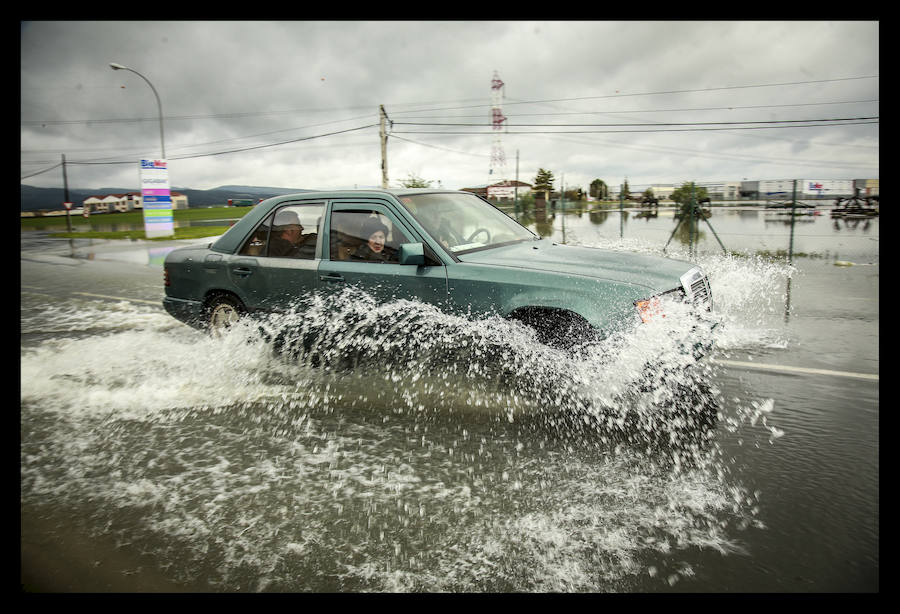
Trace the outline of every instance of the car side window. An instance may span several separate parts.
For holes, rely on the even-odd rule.
[[[399,262],[399,246],[410,241],[389,216],[378,210],[354,209],[333,211],[331,215],[330,242],[330,260],[345,260],[371,262]]]
[[[240,255],[257,256],[265,256],[269,237],[271,222],[273,216],[269,214],[246,241],[239,252]]]
[[[315,259],[317,239],[321,231],[324,208],[323,202],[314,204],[292,205],[281,207],[268,216],[260,225],[241,250],[241,254],[283,258],[306,259]]]

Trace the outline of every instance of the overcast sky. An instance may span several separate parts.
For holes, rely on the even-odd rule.
[[[161,99],[171,187],[207,189],[230,184],[311,189],[381,187],[381,167],[378,107],[383,105],[390,120],[386,162],[392,188],[412,175],[454,190],[517,176],[530,184],[539,168],[549,169],[569,187],[586,187],[596,177],[615,187],[627,178],[632,188],[650,184],[778,179],[854,179],[879,177],[879,23],[870,21],[658,21],[490,22],[424,21],[268,22],[264,21],[21,22],[21,183],[41,187],[62,187],[61,155],[65,153],[70,188],[137,187],[139,159],[161,157],[159,116],[153,91],[136,73],[109,68],[112,61],[136,70],[153,84]],[[491,130],[492,82],[495,71],[502,81],[503,132]],[[506,168],[491,161],[498,133]]]

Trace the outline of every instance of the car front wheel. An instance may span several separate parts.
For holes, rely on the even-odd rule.
[[[584,318],[578,314],[566,310],[546,308],[525,308],[512,313],[509,317],[522,323],[533,329],[536,334],[536,340],[540,343],[561,350],[570,350],[583,343],[595,339],[596,332]]]

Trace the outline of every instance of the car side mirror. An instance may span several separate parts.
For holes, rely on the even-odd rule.
[[[424,245],[421,243],[408,243],[399,245],[399,264],[416,265],[425,265],[425,256]]]

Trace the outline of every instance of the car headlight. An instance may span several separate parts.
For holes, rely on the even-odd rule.
[[[687,301],[691,304],[708,310],[711,306],[711,295],[707,278],[699,268],[695,268],[684,275],[680,280],[682,284],[682,288],[674,288],[648,298],[634,301],[634,305],[643,323],[666,317],[664,300],[679,302]]]
[[[662,308],[661,302],[658,296],[655,296],[650,298],[636,301],[634,303],[642,322],[646,323],[656,318],[664,318],[665,314]]]

